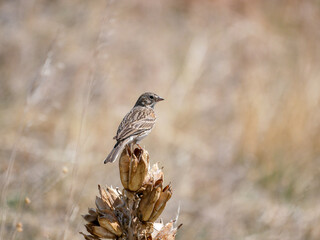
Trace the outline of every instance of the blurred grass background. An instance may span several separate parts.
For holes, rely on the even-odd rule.
[[[320,97],[320,1],[292,0],[282,1],[228,0],[202,1],[186,0],[141,1],[28,0],[28,1],[0,1],[0,133],[1,239],[82,239],[78,232],[84,230],[81,214],[93,205],[98,183],[120,186],[117,164],[102,165],[102,161],[114,145],[113,137],[119,123],[142,92],[152,91],[167,99],[156,107],[158,122],[152,133],[142,143],[149,151],[153,163],[159,161],[164,170],[166,183],[172,182],[174,194],[162,216],[166,222],[174,218],[179,205],[181,209],[179,221],[185,225],[178,232],[177,239],[291,239],[320,239],[320,113],[319,109]],[[17,222],[23,223],[23,232],[16,232]],[[29,205],[23,201],[26,197],[32,201]]]

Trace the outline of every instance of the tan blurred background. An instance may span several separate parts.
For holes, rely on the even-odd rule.
[[[82,213],[93,206],[98,184],[120,186],[117,164],[102,165],[102,161],[115,143],[112,138],[120,121],[142,92],[152,91],[167,99],[156,106],[158,121],[154,130],[142,143],[149,151],[152,163],[158,162],[164,167],[165,183],[172,183],[174,194],[162,216],[165,222],[176,217],[177,207],[181,206],[179,222],[183,224],[176,239],[220,239],[279,239],[283,240],[308,239],[320,239],[320,29],[320,1],[245,0],[196,1],[188,0],[138,1],[33,0],[13,1],[0,1],[0,134],[1,239],[83,239],[77,232],[84,231]],[[31,200],[29,204],[25,203],[25,197]]]

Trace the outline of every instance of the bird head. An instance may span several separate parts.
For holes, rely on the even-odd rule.
[[[157,95],[157,94],[149,92],[145,92],[147,93],[143,93],[138,99],[135,105],[135,107],[138,106],[149,107],[154,108],[155,104],[160,101],[165,100]]]

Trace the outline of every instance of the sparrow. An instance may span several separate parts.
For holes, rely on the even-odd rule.
[[[155,124],[156,120],[156,116],[154,110],[155,104],[160,101],[165,100],[156,94],[150,92],[146,92],[141,95],[136,102],[133,108],[125,116],[119,126],[115,137],[114,138],[117,142],[112,150],[104,161],[104,164],[116,161],[119,156],[122,152],[126,145],[132,146],[140,141],[150,133]]]

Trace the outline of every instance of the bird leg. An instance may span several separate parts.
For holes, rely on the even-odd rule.
[[[125,146],[126,154],[129,155],[130,155],[129,152],[130,150],[128,145]]]
[[[133,145],[135,144],[130,144],[130,151],[132,155],[133,153]]]

